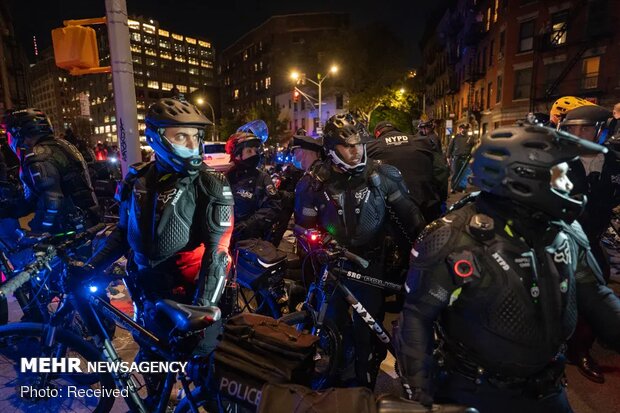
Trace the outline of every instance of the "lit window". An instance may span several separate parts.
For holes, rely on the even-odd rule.
[[[248,58],[248,50],[246,49],[243,54],[243,61],[246,61]]]
[[[144,131],[146,129],[146,125],[143,123],[139,123],[139,129],[140,131]]]
[[[156,33],[155,26],[147,24],[143,24],[142,27],[143,27],[143,31],[147,33],[155,34]]]
[[[110,118],[107,114],[105,117],[104,115],[104,123],[108,123],[110,122]]]
[[[147,87],[150,88],[155,89],[159,89],[159,82],[154,80],[148,80]]]
[[[162,51],[161,53],[160,51],[160,57],[164,59],[171,60],[172,58],[172,54],[169,52]]]
[[[268,76],[265,80],[265,88],[268,89],[271,85],[271,78],[269,77]]]
[[[190,87],[189,89],[190,93],[192,93],[197,90],[199,89],[196,87]]]
[[[582,77],[582,88],[587,89],[596,89],[598,86],[598,82],[600,63],[600,56],[595,56],[583,60]]]
[[[116,124],[112,124],[114,125],[111,125],[111,132],[114,132],[112,133],[116,132]]]
[[[135,77],[134,79],[136,87],[137,86],[142,87],[144,86],[144,82],[142,78]]]
[[[145,102],[143,101],[137,101],[137,108],[140,109],[144,109],[145,107]]]
[[[192,68],[194,67],[190,68],[189,67],[188,73],[194,75],[199,75],[199,69],[197,68]]]
[[[183,85],[177,85],[177,89],[178,89],[180,93],[187,93],[187,86]]]
[[[145,54],[151,56],[157,56],[155,49],[146,47],[148,48],[145,48]]]
[[[140,24],[138,21],[132,20],[128,20],[128,25],[130,29],[132,29],[139,30]]]
[[[566,43],[567,34],[567,30],[568,11],[561,11],[563,12],[556,13],[551,16],[551,20],[552,30],[550,36],[550,41],[552,45],[560,45]]]
[[[110,133],[111,130],[110,125],[106,125],[104,129],[105,134],[106,133]]]
[[[162,82],[161,87],[162,90],[167,91],[171,90],[173,88],[173,84],[171,83],[166,82]]]
[[[172,38],[176,40],[183,41],[183,37],[182,35],[174,34],[173,32],[172,37]]]
[[[160,40],[159,43],[159,47],[162,48],[166,49],[170,49],[170,42],[166,40]]]
[[[197,59],[193,57],[189,57],[188,59],[188,63],[192,65],[198,65],[199,63],[198,59]]]
[[[156,45],[155,38],[151,36],[146,36],[146,34],[143,38],[143,42],[146,44],[151,45]]]
[[[145,116],[144,113],[138,113],[137,115],[137,119],[140,120],[144,120]]]
[[[184,53],[185,51],[185,47],[181,44],[175,43],[174,45],[174,49],[177,53],[178,52]]]
[[[234,99],[238,99],[239,97],[239,90],[237,89],[235,89],[233,93],[233,97]]]
[[[267,97],[266,99],[266,103],[267,105],[271,105],[271,97]]]
[[[137,53],[141,53],[142,51],[142,47],[139,45],[132,44],[131,47],[131,51]]]
[[[207,48],[211,48],[211,44],[208,42],[204,42],[206,41],[199,40],[198,42],[200,46]]]
[[[490,27],[491,19],[491,7],[487,8],[487,12],[486,27],[486,31],[489,31]]]
[[[196,47],[188,46],[187,49],[188,53],[191,54],[196,55],[197,53],[197,49]]]
[[[204,61],[200,61],[202,62],[200,63],[202,67],[211,68],[213,68],[213,66],[212,62],[206,61],[202,60]]]
[[[158,32],[159,36],[165,37],[169,37],[169,32],[165,30],[159,29]]]
[[[146,58],[146,65],[149,66],[155,66],[157,63],[158,62],[154,59],[150,58]]]
[[[180,62],[186,62],[186,60],[185,56],[177,54],[175,54],[174,59],[175,61]]]
[[[188,37],[186,37],[185,40],[187,43],[192,44],[196,44],[196,39]]]

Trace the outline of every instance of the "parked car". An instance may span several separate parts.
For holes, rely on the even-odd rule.
[[[203,160],[207,165],[215,169],[216,171],[224,173],[230,168],[231,164],[229,155],[225,151],[225,142],[205,142],[203,147],[204,151]]]

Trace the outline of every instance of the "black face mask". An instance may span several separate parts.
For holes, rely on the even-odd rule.
[[[257,168],[260,163],[261,159],[261,155],[254,155],[244,160],[238,160],[236,163],[240,166],[250,169],[255,168]]]

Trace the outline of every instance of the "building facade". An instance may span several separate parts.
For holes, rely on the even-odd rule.
[[[27,75],[28,62],[26,56],[20,48],[17,43],[10,13],[7,2],[0,2],[0,113],[4,113],[6,109],[18,107],[25,107],[28,103],[29,93]]]
[[[349,23],[349,15],[345,13],[308,13],[292,15],[273,16],[259,26],[250,31],[222,52],[218,66],[223,111],[231,115],[242,113],[257,105],[275,105],[288,110],[294,85],[289,76],[292,70],[302,71],[311,79],[319,72],[324,73],[332,62],[321,62],[315,41],[322,36],[331,35],[336,36],[339,31],[347,28]],[[291,130],[295,130],[294,121],[301,125],[302,117],[296,116],[291,104]],[[313,126],[318,113],[306,113],[303,118]],[[325,102],[336,98],[325,95]],[[313,128],[305,128],[310,132]]]
[[[285,92],[276,96],[275,100],[277,107],[280,111],[280,119],[288,122],[288,130],[292,133],[296,132],[299,128],[305,129],[309,136],[319,136],[318,111],[316,103],[309,100],[300,95],[289,92]],[[346,112],[346,95],[339,93],[327,95],[322,101],[322,121],[324,122],[331,116]]]
[[[140,135],[144,139],[144,118],[149,105],[160,98],[180,93],[197,101],[200,97],[203,102],[215,99],[216,95],[213,91],[215,84],[215,50],[210,40],[173,33],[159,26],[157,21],[140,18],[130,18],[128,22],[135,83]],[[64,111],[68,114],[63,119],[61,129],[69,127],[81,129],[81,135],[85,136],[84,128],[78,128],[87,119],[89,123],[91,142],[106,141],[112,144],[117,143],[113,86],[111,74],[98,74],[73,77],[64,72],[60,75],[48,76],[45,71],[53,69],[48,61],[42,60],[32,67],[31,71],[33,79],[46,78],[45,82],[53,81],[57,97],[67,93],[67,98],[58,106],[56,111]],[[101,67],[109,65],[110,59],[106,27],[96,27]],[[41,93],[33,94],[33,103],[44,102],[46,98]],[[204,113],[211,113],[208,109]]]
[[[524,118],[528,112],[539,112],[548,114],[552,104],[558,97],[569,95],[582,97],[609,108],[620,99],[620,77],[617,73],[620,57],[614,52],[620,44],[620,33],[611,29],[620,16],[620,3],[612,0],[459,0],[451,2],[446,11],[431,24],[436,30],[428,32],[423,42],[424,65],[429,62],[425,72],[427,103],[434,118],[452,121],[453,126],[466,122],[472,124],[473,133],[479,135]]]

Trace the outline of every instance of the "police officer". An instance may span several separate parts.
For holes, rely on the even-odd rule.
[[[280,196],[270,176],[258,168],[261,161],[262,151],[262,142],[257,136],[250,132],[236,132],[227,140],[226,149],[234,165],[225,173],[230,183],[235,203],[235,226],[233,236],[233,244],[241,240],[252,238],[261,238],[269,241],[271,237],[272,227],[279,217],[281,210]]]
[[[323,145],[321,137],[315,139],[307,135],[306,131],[300,128],[293,137],[289,146],[289,150],[292,157],[292,163],[287,166],[281,176],[281,182],[278,188],[282,198],[282,211],[273,234],[272,242],[277,246],[280,242],[284,233],[288,227],[289,221],[294,210],[295,196],[295,188],[301,177],[315,165],[321,158]]]
[[[364,273],[380,279],[384,274],[381,254],[388,216],[392,214],[399,222],[399,227],[410,239],[414,239],[424,225],[423,218],[417,206],[409,196],[401,174],[395,167],[367,159],[366,142],[370,139],[368,131],[350,114],[333,115],[324,126],[324,150],[328,158],[319,164],[301,179],[296,188],[295,223],[306,228],[317,228],[330,233],[339,244],[370,261],[367,271],[350,262],[345,263],[345,267],[359,273]],[[355,375],[357,384],[373,387],[382,357],[375,353],[373,335],[364,321],[354,312],[353,319],[353,331],[355,347]],[[384,299],[382,291],[374,287],[348,282],[347,286],[376,320],[382,320]],[[340,293],[336,292],[331,299],[328,317],[332,318],[341,329],[350,322],[346,303]]]
[[[85,226],[92,226],[98,222],[99,206],[93,190],[85,161],[79,151],[67,141],[55,138],[50,121],[42,111],[32,108],[8,111],[3,120],[7,133],[9,145],[19,159],[21,168],[20,177],[24,187],[25,199],[14,203],[8,208],[4,208],[2,215],[6,217],[22,217],[34,211],[35,215],[28,225],[33,232],[49,232],[56,233]]]
[[[465,167],[473,146],[471,138],[468,134],[469,128],[469,124],[462,124],[458,127],[459,131],[458,134],[453,137],[449,144],[447,154],[451,167],[451,171],[452,175],[451,180],[451,187],[452,193],[457,191],[461,192],[466,189],[461,185],[463,172],[462,171]]]
[[[442,143],[441,145],[441,140],[435,132],[435,120],[429,119],[424,121],[420,121],[418,125],[418,132],[420,136],[426,136],[429,140],[434,150],[439,153],[443,155]]]
[[[441,216],[441,204],[447,197],[447,175],[442,176],[435,176],[435,163],[444,163],[440,156],[435,157],[434,149],[430,140],[425,136],[414,136],[403,133],[390,122],[386,121],[381,121],[376,124],[374,131],[375,140],[369,143],[367,149],[368,156],[372,159],[379,160],[395,167],[402,172],[404,181],[412,197],[420,207],[425,219],[429,222]]]
[[[567,177],[568,162],[578,156],[600,153],[603,147],[545,127],[522,125],[497,130],[483,137],[472,159],[473,183],[483,191],[476,199],[429,225],[416,243],[406,285],[407,295],[395,343],[403,375],[412,387],[414,397],[428,405],[436,398],[474,407],[483,412],[571,412],[563,385],[564,357],[562,353],[566,339],[571,335],[577,321],[577,308],[609,344],[620,350],[620,300],[605,285],[580,225],[574,219],[581,213],[585,202],[581,197],[569,195],[573,185]],[[433,343],[434,331],[440,336],[439,343]]]
[[[577,160],[570,163],[569,177],[574,185],[573,192],[585,195],[588,200],[585,210],[578,220],[588,238],[593,254],[602,270],[606,281],[610,276],[609,258],[601,242],[601,238],[611,223],[613,209],[620,204],[620,153],[615,150],[614,140],[610,140],[610,132],[607,128],[607,122],[611,115],[610,111],[597,105],[586,105],[568,111],[564,119],[560,124],[561,129],[588,141],[608,145],[608,152],[582,156]],[[568,356],[570,361],[575,363],[582,374],[593,382],[604,383],[604,373],[589,353],[595,338],[585,319],[580,318],[575,334],[569,342]]]
[[[227,179],[202,163],[202,145],[206,126],[212,124],[196,107],[185,101],[173,98],[164,98],[151,105],[145,118],[147,143],[154,149],[155,161],[132,165],[118,191],[119,209],[119,222],[102,247],[85,266],[74,270],[77,276],[105,269],[120,257],[129,253],[128,271],[130,275],[133,299],[143,307],[140,315],[147,328],[157,334],[168,334],[156,318],[155,303],[164,298],[187,304],[206,306],[217,305],[224,287],[230,261],[228,251],[233,222],[233,199]],[[219,328],[215,325],[208,328],[197,353],[207,353],[214,347]]]

